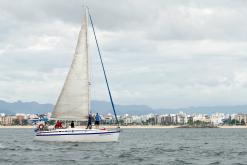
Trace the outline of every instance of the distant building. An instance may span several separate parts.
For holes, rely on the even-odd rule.
[[[215,113],[210,116],[210,120],[212,124],[217,125],[223,124],[223,121],[227,118],[225,114],[223,113]]]
[[[132,116],[132,120],[133,124],[142,125],[142,116],[138,116],[134,115],[136,116]]]
[[[38,119],[40,117],[36,114],[30,114],[26,116],[28,117],[26,118],[31,119]]]
[[[176,125],[177,123],[177,115],[175,114],[170,114],[171,119],[171,123],[172,125]]]
[[[131,116],[127,114],[123,115],[121,119],[123,120],[123,124],[125,125],[128,125],[133,124],[133,120],[132,116]]]
[[[113,115],[109,113],[107,115],[103,116],[104,123],[107,124],[113,124],[114,120],[113,122]]]
[[[205,114],[193,114],[193,122],[199,121],[209,123],[211,122],[209,115]]]
[[[22,113],[17,113],[16,116],[17,124],[22,125],[24,124],[24,120],[27,120],[27,115]]]
[[[247,114],[244,114],[241,113],[237,114],[233,117],[241,123],[244,122],[243,124],[246,124],[247,122]]]
[[[177,115],[177,124],[182,124],[182,125],[187,123],[188,121],[187,115],[181,111],[181,113],[180,111]]]
[[[16,121],[16,116],[8,116],[4,115],[6,116],[0,116],[0,125],[8,126],[13,125],[14,121],[15,119]]]

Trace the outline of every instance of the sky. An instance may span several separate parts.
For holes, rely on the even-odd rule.
[[[102,1],[96,0],[87,0],[86,3],[89,7],[93,18],[114,100],[117,104],[136,105],[146,105],[156,108],[174,108],[196,106],[236,105],[246,104],[247,88],[247,1],[241,0],[209,0],[205,1],[191,0],[106,0]],[[83,11],[81,0],[0,0],[0,99],[8,101],[36,101],[42,103],[55,103],[62,87],[72,59],[81,23]],[[109,100],[91,29],[89,29],[89,51],[92,58],[92,99],[97,100]]]

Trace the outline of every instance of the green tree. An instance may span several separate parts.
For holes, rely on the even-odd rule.
[[[243,118],[241,121],[241,125],[245,125],[245,122]]]
[[[189,125],[193,125],[193,119],[191,118],[189,118],[187,124]]]
[[[234,119],[232,120],[231,120],[230,124],[233,125],[239,125],[240,123],[238,120]]]
[[[22,121],[22,125],[28,125],[29,124],[27,119],[25,119]]]
[[[19,125],[19,120],[15,119],[12,120],[12,125]]]

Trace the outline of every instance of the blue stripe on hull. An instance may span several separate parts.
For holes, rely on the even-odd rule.
[[[80,133],[66,134],[36,134],[36,136],[56,136],[71,135],[85,135],[100,134],[109,134],[116,133],[120,133],[120,131],[116,131],[118,132],[109,132],[95,133]]]

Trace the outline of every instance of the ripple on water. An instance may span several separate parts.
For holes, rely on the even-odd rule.
[[[5,146],[4,145],[0,143],[0,149],[5,149]]]
[[[242,156],[247,155],[247,151],[241,151],[243,152],[239,152],[238,155]]]
[[[174,129],[167,130],[161,129],[151,129],[147,130],[139,129],[127,129],[121,134],[119,143],[96,143],[72,143],[34,142],[32,138],[30,138],[32,131],[27,129],[23,130],[17,129],[16,130],[0,129],[0,164],[49,164],[53,165],[64,164],[69,164],[73,165],[82,164],[115,164],[119,165],[132,164],[142,165],[149,164],[161,165],[166,164],[172,165],[193,164],[206,164],[210,165],[225,164],[233,164],[237,165],[246,164],[247,160],[247,154],[246,143],[247,131],[235,129],[219,129],[215,130],[209,129],[184,130]],[[236,141],[236,133],[234,135],[233,131],[241,135],[240,138]],[[12,136],[15,132],[19,136]]]
[[[149,152],[153,154],[158,154],[171,153],[176,152],[179,150],[175,149],[160,147],[154,147],[156,148],[152,148]]]
[[[175,159],[175,160],[170,162],[170,164],[174,165],[172,164],[176,165],[180,165],[189,164],[193,164],[193,163],[185,161],[186,160]]]
[[[180,151],[185,150],[186,150],[186,151],[190,149],[190,147],[184,146],[180,146],[179,149]]]
[[[117,157],[122,158],[128,158],[134,156],[134,155],[128,152],[124,152],[122,153]]]
[[[219,165],[220,163],[220,161],[215,161],[217,162],[213,162],[208,165]]]
[[[0,162],[6,164],[13,163],[17,163],[17,162],[8,158],[0,158]]]
[[[206,150],[202,150],[200,153],[200,155],[202,155],[206,157],[220,157],[224,155],[225,153],[225,151],[220,151]]]
[[[144,157],[135,155],[133,154],[127,153],[123,153],[118,156],[119,160],[118,161],[126,164],[126,160],[128,162],[134,163],[132,164],[137,164],[138,162],[138,164],[145,161],[146,159]]]
[[[83,159],[85,160],[86,159],[90,159],[92,157],[88,156],[84,156]]]

